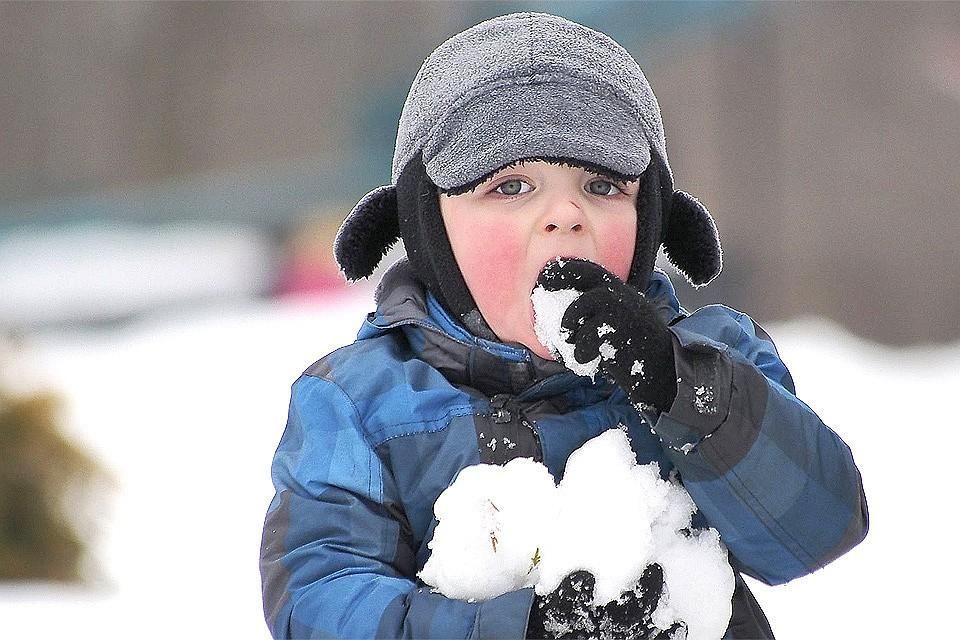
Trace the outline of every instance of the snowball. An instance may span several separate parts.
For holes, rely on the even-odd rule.
[[[434,511],[439,522],[429,545],[432,555],[419,575],[427,583],[449,597],[466,600],[471,599],[486,600],[511,591],[534,585],[537,579],[539,532],[545,522],[551,522],[556,518],[557,506],[554,481],[546,467],[527,458],[516,458],[504,466],[476,465],[464,468],[453,483],[441,494],[435,504]]]
[[[434,511],[439,522],[429,546],[433,553],[419,577],[449,598],[486,600],[523,587],[533,587],[541,596],[554,590],[565,575],[582,568],[595,575],[594,605],[605,604],[633,586],[647,565],[656,562],[663,566],[665,586],[652,620],[661,630],[682,619],[688,626],[688,640],[720,639],[730,619],[734,578],[725,549],[716,530],[689,531],[696,505],[681,484],[662,480],[656,462],[639,466],[623,429],[611,429],[584,444],[568,458],[564,478],[557,486],[544,466],[529,459],[515,459],[504,466],[478,465],[465,468],[437,501]]]
[[[569,369],[579,375],[592,378],[596,376],[600,360],[599,356],[590,362],[583,364],[578,362],[574,356],[574,346],[566,341],[570,334],[561,327],[562,318],[569,305],[580,296],[581,292],[574,289],[566,289],[555,291],[549,291],[538,285],[531,294],[535,314],[534,329],[538,340]]]

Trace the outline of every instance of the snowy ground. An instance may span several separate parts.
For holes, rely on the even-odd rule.
[[[369,293],[325,303],[263,302],[153,318],[122,330],[41,335],[31,342],[37,376],[62,390],[69,403],[66,418],[71,432],[97,454],[115,476],[119,490],[100,506],[102,534],[96,554],[106,582],[96,589],[66,589],[48,585],[0,585],[0,638],[267,638],[260,607],[257,561],[262,516],[271,494],[268,465],[284,424],[290,382],[314,359],[352,338],[370,305]],[[871,532],[864,544],[822,571],[782,587],[755,589],[780,639],[892,636],[917,627],[937,635],[953,604],[950,588],[960,569],[943,514],[953,475],[944,458],[957,448],[957,417],[948,410],[960,381],[960,346],[935,349],[891,350],[859,342],[831,325],[812,320],[770,327],[805,399],[852,447],[863,474],[871,511]]]
[[[149,225],[89,222],[39,230],[28,228],[0,233],[0,327],[20,329],[80,322],[108,322],[133,316],[148,310],[213,300],[226,300],[252,296],[268,290],[274,277],[275,243],[263,231],[238,225],[188,223]]]

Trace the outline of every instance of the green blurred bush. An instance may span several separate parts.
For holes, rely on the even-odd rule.
[[[0,580],[30,579],[75,582],[80,581],[86,543],[81,531],[82,514],[91,488],[105,475],[96,462],[62,434],[59,428],[59,400],[52,394],[43,392],[22,396],[14,396],[0,392]]]

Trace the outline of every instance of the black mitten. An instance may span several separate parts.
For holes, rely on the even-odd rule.
[[[682,623],[676,623],[666,630],[657,628],[652,621],[652,615],[657,606],[663,590],[663,571],[659,564],[650,564],[633,588],[623,593],[618,599],[601,606],[593,606],[595,579],[588,571],[577,571],[565,577],[556,590],[544,596],[536,596],[531,610],[527,631],[527,638],[538,639],[546,638],[571,639],[601,638],[607,640],[680,640],[686,636],[686,626]]]
[[[571,288],[584,293],[567,308],[560,326],[571,334],[566,341],[574,345],[574,358],[581,363],[587,363],[600,356],[600,370],[622,388],[633,404],[642,410],[651,407],[668,412],[676,396],[677,382],[671,334],[651,303],[639,292],[599,265],[584,259],[565,259],[548,263],[536,282],[549,292]]]
[[[624,592],[618,599],[596,608],[595,619],[597,623],[598,638],[617,640],[642,639],[657,640],[680,640],[686,637],[686,625],[681,622],[675,623],[665,630],[657,628],[652,621],[652,615],[658,604],[663,588],[663,569],[658,563],[647,565],[642,575],[632,590]]]
[[[567,575],[555,590],[544,596],[535,596],[529,618],[527,629],[527,639],[580,639],[597,637],[597,627],[593,607],[595,579],[591,573],[580,570]]]

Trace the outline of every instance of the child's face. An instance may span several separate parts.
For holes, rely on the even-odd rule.
[[[585,258],[601,265],[622,279],[627,279],[633,257],[637,225],[635,204],[640,182],[617,183],[584,169],[535,161],[508,166],[470,192],[455,196],[441,195],[439,205],[453,252],[467,285],[485,320],[502,341],[521,343],[542,357],[553,358],[537,339],[533,327],[533,310],[530,295],[543,266],[555,257]]]

